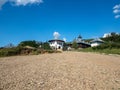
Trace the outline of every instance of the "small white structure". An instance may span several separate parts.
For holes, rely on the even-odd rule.
[[[56,50],[61,49],[62,50],[65,42],[63,40],[53,39],[55,40],[50,40],[48,41],[50,45],[51,48]]]
[[[103,36],[103,38],[105,38],[111,36],[111,33],[105,33]]]
[[[98,46],[104,43],[104,41],[100,39],[95,39],[91,41],[91,47],[93,47]]]
[[[120,34],[116,32],[112,32],[110,33],[105,33],[103,36],[103,38],[109,37],[113,35],[118,35]]]

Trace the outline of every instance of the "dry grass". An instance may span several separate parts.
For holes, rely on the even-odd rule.
[[[112,56],[107,55],[103,55],[90,53],[76,52],[62,52],[64,53],[48,54],[39,55],[27,56],[16,56],[10,57],[0,58],[0,90],[120,90],[120,56],[116,56],[110,55]]]

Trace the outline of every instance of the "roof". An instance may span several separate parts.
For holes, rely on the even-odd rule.
[[[91,41],[91,43],[96,42],[102,42],[103,44],[104,41],[100,39],[95,39]]]
[[[90,45],[89,43],[85,42],[78,42],[78,44]]]
[[[90,43],[84,42],[75,42],[78,44],[90,45]],[[74,44],[72,43],[74,42],[68,42],[65,44],[70,45]]]
[[[81,34],[80,36],[79,34],[78,38],[82,38]]]
[[[65,42],[65,41],[57,39],[53,39],[55,40],[50,40],[47,42],[55,42],[53,41]]]

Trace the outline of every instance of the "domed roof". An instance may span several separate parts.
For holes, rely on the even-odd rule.
[[[80,36],[79,34],[78,38],[82,38],[81,34]]]

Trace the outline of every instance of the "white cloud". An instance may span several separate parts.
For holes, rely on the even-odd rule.
[[[120,9],[120,4],[116,5],[112,8],[115,9]]]
[[[20,6],[20,5],[24,6],[30,4],[38,4],[43,3],[43,0],[0,0],[0,10],[4,4],[8,2],[13,4],[10,5]]]
[[[117,19],[120,18],[120,4],[116,5],[113,7],[113,12],[115,15],[116,20]]]
[[[59,32],[55,32],[53,33],[54,39],[58,39],[60,36]]]
[[[19,6],[20,5],[26,6],[24,5],[31,4],[38,4],[43,2],[43,0],[11,0],[11,3],[12,1],[15,5]]]
[[[116,19],[120,18],[120,15],[116,15],[115,17]]]
[[[64,39],[62,40],[66,42],[68,40],[66,38],[62,38]]]
[[[1,10],[2,6],[9,0],[0,0],[0,8]]]
[[[120,13],[120,10],[116,9],[112,11],[114,12],[112,13],[116,13],[114,14]]]

